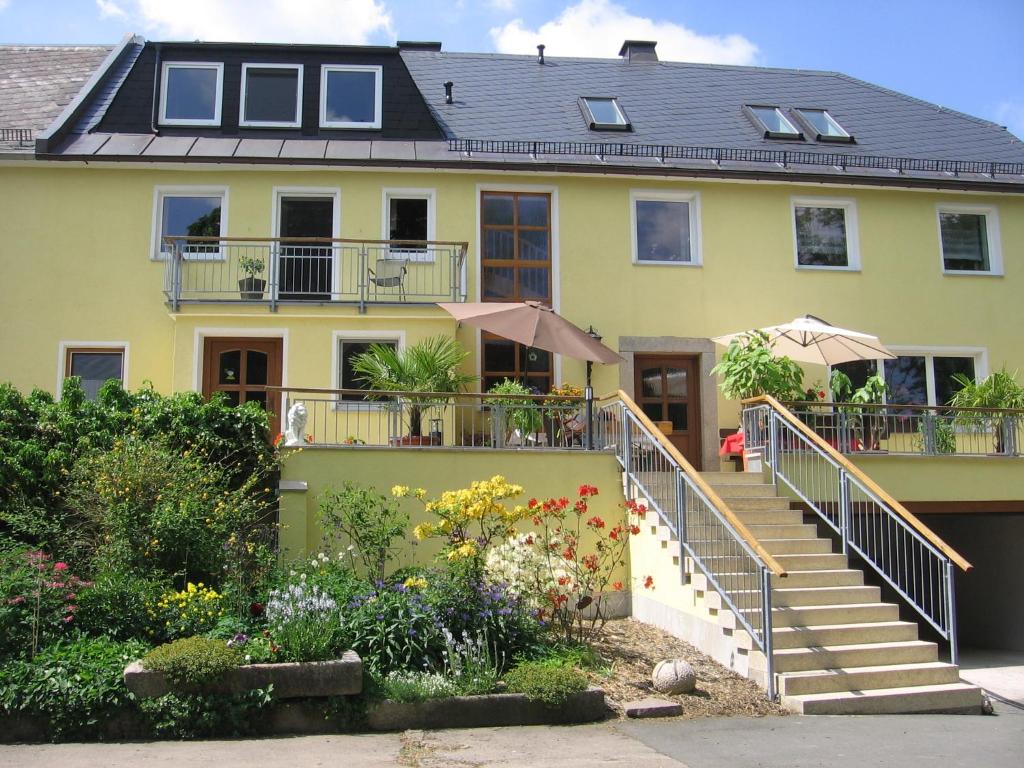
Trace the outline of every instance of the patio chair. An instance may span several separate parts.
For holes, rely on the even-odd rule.
[[[408,270],[409,259],[400,259],[378,258],[374,267],[368,267],[369,282],[373,284],[375,299],[380,288],[397,288],[400,301],[406,301],[406,296],[404,286],[404,280]]]

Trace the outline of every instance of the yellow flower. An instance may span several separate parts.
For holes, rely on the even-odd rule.
[[[408,577],[403,583],[406,588],[414,589],[419,588],[425,588],[428,583],[423,577]]]
[[[414,527],[413,534],[417,540],[423,540],[431,536],[435,531],[434,526],[430,523],[422,523]]]
[[[421,500],[426,497],[426,490],[422,488],[416,488],[413,493],[416,499]]]
[[[403,498],[409,495],[410,490],[408,486],[396,485],[391,488],[392,495],[397,498]]]

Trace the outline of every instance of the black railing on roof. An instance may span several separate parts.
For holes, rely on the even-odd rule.
[[[591,155],[599,157],[643,157],[664,160],[692,160],[718,163],[724,161],[789,165],[811,165],[875,169],[905,172],[966,173],[996,175],[1024,175],[1024,163],[993,162],[966,160],[947,160],[801,151],[623,143],[471,139],[449,139],[449,151],[484,153],[543,155]]]
[[[20,128],[0,128],[0,141],[11,142],[17,142],[27,144],[32,142],[34,132],[32,129]]]

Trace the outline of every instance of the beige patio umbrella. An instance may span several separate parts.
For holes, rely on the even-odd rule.
[[[893,359],[897,356],[889,351],[876,336],[835,326],[812,315],[806,315],[788,323],[759,329],[769,335],[774,353],[799,362],[827,365],[866,359]],[[750,331],[743,331],[713,338],[714,342],[726,346]]]
[[[439,303],[440,307],[449,313],[457,320],[527,346],[541,349],[576,359],[611,364],[620,363],[622,359],[618,354],[548,307],[535,301],[509,303],[503,302]]]

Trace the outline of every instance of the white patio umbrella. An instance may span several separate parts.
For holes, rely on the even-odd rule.
[[[760,329],[769,336],[773,344],[773,352],[799,362],[827,365],[866,359],[893,359],[897,356],[889,351],[876,336],[834,326],[823,320],[812,315],[806,315],[790,322]],[[726,346],[750,331],[743,331],[713,338],[714,342]]]

